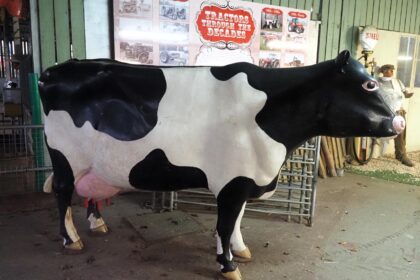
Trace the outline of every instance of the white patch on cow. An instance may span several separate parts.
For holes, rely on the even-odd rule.
[[[255,118],[266,102],[267,97],[265,93],[250,86],[245,73],[239,73],[227,81],[219,81],[212,76],[208,67],[201,68],[172,68],[162,69],[167,83],[167,90],[158,107],[158,123],[144,138],[132,141],[120,141],[104,133],[95,130],[88,121],[79,129],[74,124],[69,114],[64,111],[51,111],[46,118],[45,131],[49,146],[63,153],[76,175],[89,170],[111,185],[131,189],[129,182],[129,173],[134,165],[145,158],[154,149],[162,149],[170,162],[175,165],[197,167],[206,174],[210,190],[217,196],[221,189],[234,178],[241,176],[253,179],[259,187],[269,184],[277,174],[285,158],[286,150],[284,145],[273,140],[257,125]]]

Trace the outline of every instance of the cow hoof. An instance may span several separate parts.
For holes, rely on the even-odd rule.
[[[232,280],[241,280],[242,278],[241,274],[239,270],[239,268],[237,268],[233,271],[224,273],[222,271],[222,275],[225,279]]]
[[[235,261],[242,263],[244,263],[252,261],[252,255],[248,247],[247,246],[244,250],[240,251],[238,251],[232,250],[232,253],[235,258]]]
[[[109,233],[109,228],[105,225],[107,224],[104,224],[96,228],[91,229],[90,232],[91,235],[97,236],[100,235],[98,236],[104,235]]]
[[[84,247],[83,243],[79,238],[79,240],[70,244],[66,245],[64,245],[63,250],[64,254],[68,254],[70,255],[75,254],[79,254],[83,252]]]

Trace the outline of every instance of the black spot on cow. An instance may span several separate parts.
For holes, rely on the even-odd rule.
[[[129,175],[129,182],[136,188],[157,191],[172,191],[187,188],[194,188],[207,187],[208,185],[207,178],[204,172],[198,168],[185,166],[176,166],[170,163],[164,152],[160,149],[156,149],[151,152],[140,162],[133,167]]]
[[[153,129],[157,122],[157,113],[158,105],[166,90],[166,82],[161,69],[127,64],[104,59],[85,61],[72,60],[50,68],[41,75],[39,86],[41,98],[46,116],[52,110],[62,110],[68,112],[78,128],[88,121],[97,130],[105,133],[117,139],[126,141],[140,139]]]

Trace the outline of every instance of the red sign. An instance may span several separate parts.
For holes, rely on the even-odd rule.
[[[264,7],[263,12],[267,14],[282,15],[282,11],[278,9],[270,8],[265,8]]]
[[[299,18],[305,18],[308,16],[304,13],[300,12],[292,11],[293,12],[289,12],[288,15],[292,17]]]
[[[208,6],[204,6],[199,12],[196,19],[196,26],[202,38],[207,41],[214,42],[218,42],[222,41],[227,42],[233,42],[239,44],[249,44],[255,31],[255,24],[253,20],[252,15],[249,11],[241,9],[222,8],[217,6],[210,5]]]

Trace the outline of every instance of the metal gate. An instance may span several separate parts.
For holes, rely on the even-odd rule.
[[[294,219],[301,224],[305,220],[308,225],[312,225],[315,208],[316,190],[320,145],[320,137],[315,137],[306,142],[294,152],[281,169],[275,194],[269,199],[265,200],[252,200],[247,203],[246,211],[251,212],[282,215],[286,217],[288,221]],[[166,208],[172,210],[177,208],[179,204],[216,207],[216,201],[214,197],[207,189],[200,189],[198,190],[187,190],[181,191],[169,196],[164,194],[161,200],[165,202]]]
[[[0,195],[21,194],[31,192],[42,191],[42,187],[45,179],[46,173],[52,171],[50,159],[45,150],[43,131],[43,125],[2,125],[0,128]]]

